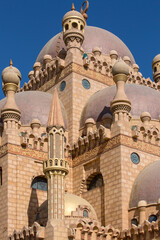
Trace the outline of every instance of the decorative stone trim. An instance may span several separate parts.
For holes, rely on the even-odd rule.
[[[82,154],[74,158],[73,159],[73,167],[74,167],[83,163],[83,164],[88,161],[94,158],[95,158],[103,153],[108,151],[116,147],[121,145],[147,153],[155,155],[160,157],[160,150],[159,146],[137,139],[136,141],[131,137],[124,135],[117,135],[111,139],[89,151]]]

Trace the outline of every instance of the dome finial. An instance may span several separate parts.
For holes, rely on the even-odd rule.
[[[88,10],[89,6],[89,2],[87,1],[88,0],[84,1],[81,7],[81,13],[86,21],[87,21],[88,17],[87,13],[86,13]],[[83,7],[86,2],[86,6],[84,10],[83,11]]]
[[[10,61],[10,66],[13,66],[13,63],[11,58]]]
[[[75,11],[75,7],[73,2],[72,5],[72,6],[71,10],[74,11]]]

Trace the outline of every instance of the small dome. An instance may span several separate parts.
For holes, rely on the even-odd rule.
[[[79,12],[74,10],[72,10],[68,12],[64,15],[62,22],[62,25],[64,21],[69,18],[74,18],[75,17],[80,19],[83,20],[84,24],[85,22],[83,15]]]
[[[15,100],[17,105],[21,112],[21,117],[20,122],[21,120],[22,125],[30,125],[33,119],[38,119],[40,122],[42,126],[47,126],[48,119],[53,95],[48,93],[37,91],[27,91],[23,92],[20,92],[15,94]],[[63,117],[65,125],[65,128],[67,128],[67,119],[64,107],[61,101],[61,105]],[[6,101],[6,98],[5,98],[0,101],[0,112],[3,107]],[[1,120],[1,116],[0,114],[0,118]]]
[[[125,62],[121,59],[117,61],[114,65],[112,69],[112,72],[113,76],[117,75],[118,74],[122,74],[129,75],[129,68]]]
[[[21,74],[19,70],[15,67],[11,66],[13,65],[12,61],[10,61],[10,66],[6,67],[2,72],[2,79],[4,84],[9,83],[13,83],[17,85],[18,85],[20,80],[21,80]]]
[[[131,194],[129,206],[130,208],[139,206],[138,205],[138,202],[142,200],[146,201],[147,203],[148,204],[153,203],[157,203],[159,198],[160,198],[160,189],[159,185],[160,179],[160,161],[157,161],[152,163],[148,166],[139,174],[133,186]]]
[[[104,54],[109,55],[111,50],[113,50],[117,52],[119,57],[123,58],[124,56],[128,56],[131,60],[132,64],[135,63],[134,57],[133,56],[125,44],[116,36],[110,32],[106,30],[96,27],[89,26],[85,26],[84,37],[84,41],[82,47],[87,54],[87,52],[91,53],[93,48],[98,46],[101,50],[102,54]],[[59,33],[51,39],[48,42],[43,48],[39,54],[36,61],[38,62],[42,62],[43,60],[44,55],[47,54],[51,55],[53,58],[57,55],[57,51],[61,52],[62,50],[66,49],[66,47],[63,40],[63,34]]]
[[[150,113],[146,112],[142,112],[142,115],[141,113],[140,118],[142,122],[149,121],[151,120],[151,116]]]
[[[82,198],[76,195],[68,193],[66,193],[65,196],[65,215],[66,217],[71,216],[71,213],[77,211],[77,208],[80,206],[85,206],[85,207],[90,209],[90,214],[91,212],[92,219],[97,220],[97,216],[95,211],[94,209],[89,202]],[[40,225],[46,226],[47,221],[48,217],[48,202],[46,199],[46,201],[42,203],[42,204],[39,208],[38,213],[39,211],[39,219],[38,221]],[[75,220],[75,222],[77,218],[83,219],[82,218],[84,217],[80,216],[74,216]]]
[[[73,211],[77,211],[75,210],[77,209],[79,205],[88,206],[91,210],[95,217],[96,220],[97,218],[97,217],[96,213],[94,209],[88,201],[78,196],[73,194],[68,193],[66,194],[65,195],[65,216],[71,216],[71,212]]]
[[[132,117],[137,117],[139,118],[143,111],[151,113],[150,114],[152,119],[159,119],[159,114],[160,96],[160,92],[157,91],[149,87],[141,85],[135,84],[125,84],[125,92],[128,98],[131,102],[131,113]],[[91,96],[85,106],[82,112],[80,124],[80,127],[83,127],[85,125],[85,121],[89,118],[94,118],[95,122],[99,122],[101,121],[104,114],[109,113],[111,114],[110,108],[110,104],[114,97],[116,92],[116,86],[111,86],[99,91]]]
[[[159,54],[155,56],[152,62],[152,67],[153,65],[154,64],[157,62],[160,61],[160,54]]]

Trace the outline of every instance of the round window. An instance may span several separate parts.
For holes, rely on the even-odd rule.
[[[136,153],[132,153],[131,156],[131,160],[134,164],[138,164],[140,162],[140,158],[138,154]]]
[[[90,89],[90,82],[88,80],[84,79],[83,78],[82,83],[83,87],[86,89]]]
[[[60,85],[60,91],[63,91],[64,90],[66,86],[66,82],[64,81],[62,81]]]

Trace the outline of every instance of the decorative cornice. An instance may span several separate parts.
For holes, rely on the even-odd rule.
[[[139,140],[134,139],[131,137],[123,135],[118,135],[114,137],[106,142],[83,154],[73,159],[73,167],[86,162],[96,157],[101,155],[101,154],[110,150],[116,147],[121,145],[144,152],[150,154],[160,157],[160,147],[156,145]]]
[[[6,144],[1,146],[0,147],[0,157],[2,157],[8,153],[13,154],[20,155],[25,157],[34,158],[32,159],[37,160],[42,163],[44,163],[42,162],[48,159],[48,155],[47,152],[44,152],[39,150],[35,150],[27,148],[25,149],[20,146],[11,144]],[[69,165],[70,168],[72,166],[72,162],[71,158],[65,158],[65,161],[66,159]]]
[[[112,86],[114,84],[113,79],[107,76],[89,69],[86,69],[82,66],[75,63],[71,63],[62,70],[61,73],[58,74],[58,78],[57,76],[57,75],[55,76],[47,82],[42,86],[37,89],[37,90],[46,92],[47,91],[57,83],[56,80],[58,79],[58,83],[59,82],[73,72],[83,76],[83,77],[90,78],[97,81],[98,82],[100,82],[109,86]]]
[[[39,150],[35,150],[27,148],[25,149],[20,146],[11,144],[8,144],[8,153],[19,155],[35,159],[40,160],[42,161],[47,160],[47,153],[45,152],[43,152]]]

